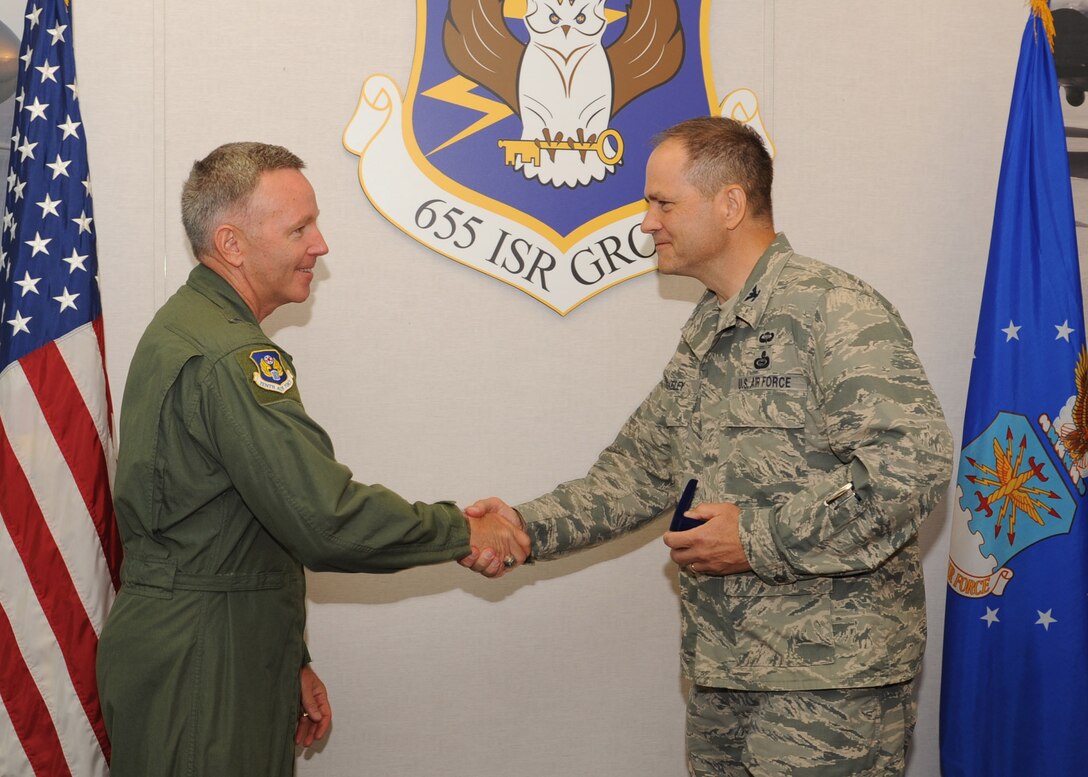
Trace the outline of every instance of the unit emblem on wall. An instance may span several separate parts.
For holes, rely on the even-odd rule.
[[[656,269],[653,241],[639,230],[644,210],[643,176],[653,134],[685,118],[721,113],[753,125],[766,139],[754,92],[738,89],[719,104],[714,92],[706,50],[708,0],[417,0],[416,49],[406,98],[388,77],[376,74],[365,80],[359,104],[344,136],[344,145],[359,158],[359,183],[375,208],[404,232],[435,251],[518,288],[562,314],[609,287]]]

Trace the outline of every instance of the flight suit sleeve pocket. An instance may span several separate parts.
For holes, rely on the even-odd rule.
[[[123,585],[128,592],[144,596],[163,599],[172,599],[176,572],[176,562],[168,559],[150,559],[128,555],[123,562],[121,576]]]

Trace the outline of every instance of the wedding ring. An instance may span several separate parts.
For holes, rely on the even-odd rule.
[[[508,555],[503,559],[503,564],[505,568],[509,569],[514,567],[517,563],[515,557]]]

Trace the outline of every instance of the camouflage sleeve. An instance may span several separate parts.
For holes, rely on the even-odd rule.
[[[952,442],[942,411],[913,347],[911,336],[895,310],[875,292],[857,288],[835,288],[825,294],[815,313],[810,342],[815,399],[824,413],[826,444],[842,465],[830,471],[810,473],[807,487],[773,508],[742,509],[740,528],[742,545],[755,573],[767,582],[781,585],[809,577],[857,574],[877,568],[912,539],[947,488],[950,477]],[[835,492],[850,483],[854,490],[835,500]]]
[[[614,442],[604,450],[585,477],[562,484],[550,493],[517,507],[526,521],[528,532],[532,540],[534,558],[552,558],[577,549],[593,546],[639,526],[655,517],[675,500],[670,469],[672,446],[664,415],[665,395],[663,387],[659,384],[625,423]]]

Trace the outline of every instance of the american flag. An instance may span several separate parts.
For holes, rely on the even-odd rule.
[[[63,0],[33,0],[28,4],[21,45],[0,258],[0,697],[0,775],[108,775],[109,748],[96,691],[95,660],[99,634],[119,584],[121,552],[109,487],[113,461],[110,400],[104,365],[104,341],[97,273],[96,243],[84,130],[79,106],[69,9]]]

